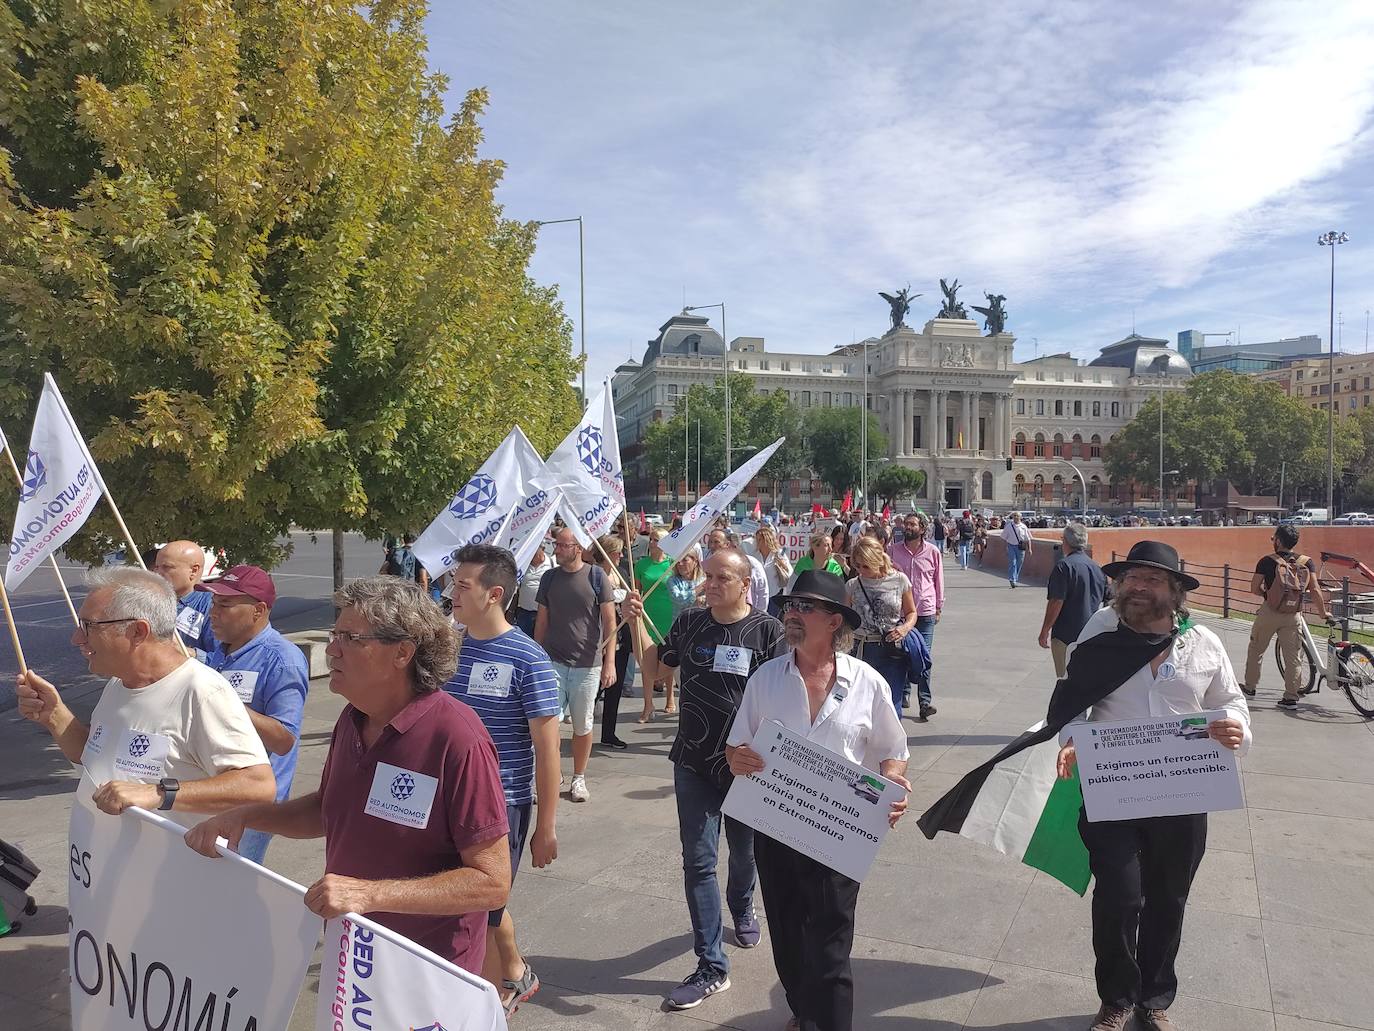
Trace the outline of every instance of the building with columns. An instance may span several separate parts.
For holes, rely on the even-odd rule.
[[[903,324],[879,337],[835,348],[830,353],[770,352],[760,337],[738,337],[728,344],[699,316],[684,312],[667,320],[645,351],[643,362],[626,361],[612,380],[632,506],[655,507],[664,495],[695,496],[697,485],[657,483],[647,480],[638,444],[648,423],[675,416],[680,397],[694,384],[716,383],[728,360],[730,371],[750,375],[758,391],[785,390],[801,408],[864,405],[866,361],[868,405],[888,435],[887,459],[925,472],[927,506],[1012,508],[1081,507],[1085,502],[1073,468],[1083,473],[1090,507],[1120,507],[1157,500],[1157,484],[1111,484],[1102,464],[1102,449],[1134,416],[1141,402],[1163,390],[1180,389],[1192,373],[1186,361],[1164,341],[1132,335],[1111,345],[1087,365],[1064,353],[1017,364],[1012,357],[1015,338],[1010,332],[985,337],[974,320],[930,319],[919,332]],[[820,483],[802,480],[784,487],[791,507],[832,500]],[[1187,484],[1165,485],[1186,502]],[[760,492],[770,504],[772,484],[760,482]]]

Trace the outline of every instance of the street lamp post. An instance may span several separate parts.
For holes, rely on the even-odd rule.
[[[868,363],[868,357],[869,337],[863,343],[862,359],[863,365],[863,398],[860,415],[861,419],[860,432],[861,454],[861,490],[865,507],[869,504],[867,447],[868,441],[868,423],[867,419],[869,390],[868,378],[869,374]]]
[[[1082,487],[1081,509],[1083,518],[1086,522],[1087,500],[1088,486],[1083,474],[1075,464],[1065,459],[1059,457],[1058,461],[1070,467],[1079,480]]]
[[[585,272],[583,226],[583,220],[581,216],[571,218],[537,221],[538,226],[576,222],[578,227],[579,247],[579,318],[580,352],[582,360],[581,385],[581,401],[584,406],[587,402],[586,385],[585,299]]]
[[[1349,238],[1347,233],[1332,230],[1318,236],[1318,245],[1330,247],[1330,264],[1329,324],[1328,335],[1329,354],[1328,377],[1329,382],[1328,411],[1328,478],[1327,501],[1327,521],[1329,526],[1334,516],[1334,420],[1336,401],[1334,382],[1334,350],[1335,346],[1334,325],[1334,296],[1335,252],[1338,245],[1348,242]]]
[[[713,304],[684,307],[683,312],[692,312],[712,308],[719,308],[721,312],[721,334],[724,345],[723,363],[724,375],[725,429],[725,473],[727,477],[731,470],[731,396],[729,380],[729,347],[726,324],[725,302],[720,302]]]

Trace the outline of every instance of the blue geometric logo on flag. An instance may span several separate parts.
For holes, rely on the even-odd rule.
[[[600,429],[589,425],[581,430],[578,437],[576,447],[578,458],[591,475],[598,475],[602,464],[602,449],[603,443]]]
[[[21,503],[31,500],[47,484],[47,471],[37,452],[29,451],[23,479],[23,485],[20,492],[19,499]]]
[[[485,473],[478,473],[459,491],[449,507],[450,512],[459,519],[469,519],[480,515],[493,507],[497,502],[497,491],[495,481]]]
[[[436,1022],[436,1023],[417,1028],[411,1028],[410,1031],[445,1031],[445,1028],[440,1024]]]
[[[131,740],[129,746],[129,751],[130,755],[136,758],[141,757],[147,753],[150,747],[150,742],[148,737],[143,734],[137,734]]]
[[[408,799],[414,791],[415,784],[412,776],[406,773],[396,775],[390,786],[390,791],[394,798],[400,801]]]

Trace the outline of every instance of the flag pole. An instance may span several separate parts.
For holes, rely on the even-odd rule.
[[[0,603],[3,607],[13,647],[17,657],[21,673],[27,674],[28,669],[11,609],[8,594],[3,585],[3,578],[0,576]]]
[[[49,554],[49,560],[75,625],[79,625],[79,619],[69,592],[54,556]],[[23,481],[11,448],[6,446],[4,450],[14,474],[17,485],[22,491]]]

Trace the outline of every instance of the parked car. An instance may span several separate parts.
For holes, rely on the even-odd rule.
[[[1332,525],[1374,525],[1374,516],[1364,512],[1348,512],[1332,520]]]

